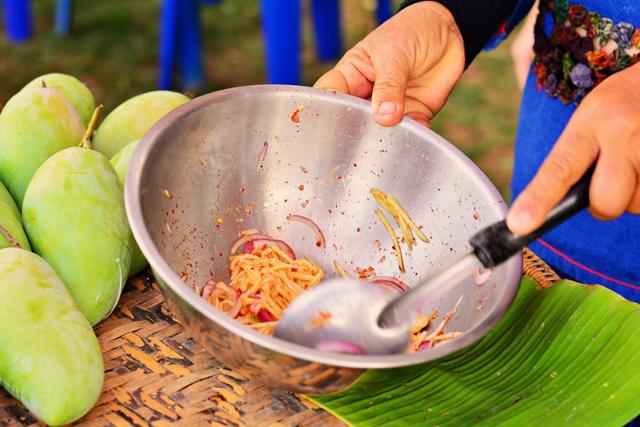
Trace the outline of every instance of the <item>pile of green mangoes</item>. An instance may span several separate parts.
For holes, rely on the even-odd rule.
[[[141,137],[162,116],[190,99],[183,94],[165,91],[148,92],[128,100],[111,112],[93,133],[97,113],[94,98],[89,89],[74,77],[62,74],[47,74],[33,80],[7,102],[0,113],[0,383],[40,419],[49,425],[64,425],[81,417],[93,407],[102,390],[104,373],[102,353],[92,327],[109,315],[117,304],[126,279],[146,267],[146,261],[133,239],[125,214],[123,185],[130,158]]]

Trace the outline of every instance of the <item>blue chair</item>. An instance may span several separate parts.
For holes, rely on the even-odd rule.
[[[8,40],[13,43],[20,43],[28,40],[32,35],[33,31],[31,15],[31,6],[29,0],[4,0],[2,4],[4,11],[5,29]]]
[[[300,84],[301,54],[301,1],[281,0],[260,0],[265,46],[265,50],[267,82],[274,84]],[[322,60],[332,60],[338,58],[342,52],[340,13],[340,0],[311,0],[311,10],[318,58]],[[379,24],[392,17],[392,0],[378,0],[376,15]]]
[[[73,12],[73,0],[58,0],[57,4],[55,20],[55,24],[54,28],[56,33],[60,35],[66,35],[70,32],[72,20]]]
[[[159,45],[159,69],[158,84],[161,89],[168,89],[175,86],[175,75],[180,75],[180,85],[184,88],[194,88],[200,86],[204,81],[204,74],[202,65],[199,10],[200,2],[211,5],[218,3],[221,0],[162,0],[160,15],[161,15]],[[58,0],[57,4],[55,24],[55,32],[60,35],[66,35],[70,33],[73,17],[73,0]]]
[[[184,88],[195,88],[204,82],[200,29],[199,8],[201,3],[216,4],[222,0],[162,0],[159,45],[159,68],[158,85],[160,89],[169,89],[175,86],[177,74],[180,78],[180,85]],[[266,79],[269,83],[292,84],[299,84],[301,69],[301,0],[260,0],[264,39],[265,39]],[[340,13],[340,0],[311,0],[311,7],[317,54],[322,61],[336,59],[342,52]],[[71,28],[73,0],[58,0],[55,27],[57,34],[66,35]],[[378,0],[376,16],[380,24],[392,15],[392,0]],[[27,0],[5,0],[5,2],[28,3]]]
[[[180,75],[182,87],[195,87],[203,82],[199,15],[198,10],[198,0],[163,0],[161,18],[159,87],[164,90],[173,87],[175,70]],[[301,71],[301,0],[260,0],[264,36],[267,79],[268,83],[299,84]],[[322,60],[336,59],[342,51],[340,16],[340,0],[311,0],[311,5],[318,57]],[[392,0],[378,0],[377,15],[378,22],[383,22],[392,15]],[[202,0],[206,3],[215,4],[221,0]]]
[[[204,76],[201,51],[201,33],[199,9],[200,5],[200,0],[163,0],[161,8],[161,21],[159,51],[160,67],[158,84],[160,89],[169,89],[174,86],[175,74],[180,75],[180,83],[183,88],[195,88],[203,84]],[[217,1],[208,0],[207,4],[212,4]]]

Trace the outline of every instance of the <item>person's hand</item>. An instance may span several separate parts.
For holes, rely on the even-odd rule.
[[[384,126],[392,126],[398,123],[404,114],[428,126],[429,122],[442,107],[464,70],[465,59],[463,41],[454,19],[448,10],[438,3],[427,1],[409,6],[377,28],[344,55],[335,67],[320,78],[313,87],[321,88],[346,93],[366,99],[371,98],[375,121]]]
[[[637,64],[606,79],[585,97],[533,180],[516,200],[507,216],[507,225],[514,233],[523,234],[531,232],[542,224],[551,210],[583,175],[588,168],[597,160],[589,191],[590,201],[590,211],[594,217],[604,220],[613,220],[625,212],[640,214],[640,64]]]

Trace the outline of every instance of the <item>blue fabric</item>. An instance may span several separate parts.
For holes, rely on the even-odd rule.
[[[603,285],[633,301],[640,302],[640,216],[626,215],[612,222],[602,222],[595,219],[587,212],[583,213],[544,236],[541,241],[531,245],[531,249],[551,265],[568,277],[583,283]],[[573,105],[565,106],[559,100],[548,97],[545,92],[536,88],[534,75],[530,74],[524,92],[521,106],[519,126],[516,142],[514,172],[512,191],[514,199],[524,188],[534,175],[568,122],[575,109]],[[624,21],[640,27],[640,9],[636,0],[583,0],[582,4],[590,11],[594,11],[617,22]]]

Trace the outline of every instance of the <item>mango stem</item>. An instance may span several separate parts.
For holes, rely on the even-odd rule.
[[[81,142],[81,147],[91,149],[91,139],[99,116],[103,108],[103,105],[99,105],[94,111]]]
[[[23,249],[21,244],[15,240],[15,239],[4,227],[0,226],[0,234],[4,236],[14,248]]]

